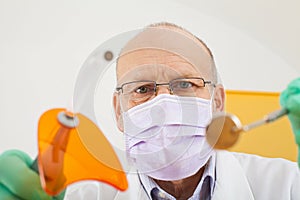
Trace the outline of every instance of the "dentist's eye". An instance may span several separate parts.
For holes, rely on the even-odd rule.
[[[135,92],[140,93],[146,93],[150,90],[146,87],[144,86],[140,87],[139,88],[135,90]]]
[[[187,81],[180,81],[177,86],[178,87],[183,89],[192,87],[193,85],[191,82]]]
[[[136,93],[141,94],[145,94],[154,92],[154,87],[151,85],[145,85],[138,87],[135,91]]]
[[[188,81],[181,80],[183,81],[177,81],[172,83],[172,88],[175,90],[181,90],[188,89],[192,87],[193,87],[194,84],[192,82]]]

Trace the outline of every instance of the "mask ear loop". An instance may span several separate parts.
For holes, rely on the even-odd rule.
[[[214,107],[214,103],[215,89],[216,85],[214,84],[212,87],[212,91],[210,101],[209,99],[210,113],[210,120],[208,124],[207,125],[208,127],[211,122],[213,117],[214,108],[212,107]],[[215,151],[214,148],[208,144],[207,139],[205,139],[204,144],[207,146],[205,147],[211,149],[209,150],[210,152],[213,151],[212,155],[213,153],[214,155]],[[212,157],[208,158],[211,159],[212,159]],[[205,132],[205,136],[206,138],[206,134]]]
[[[212,87],[212,91],[210,100],[210,104],[211,116],[212,114],[214,109],[213,108],[214,103],[215,89],[216,86],[214,84]]]

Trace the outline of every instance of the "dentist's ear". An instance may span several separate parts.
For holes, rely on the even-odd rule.
[[[214,111],[220,111],[218,112],[224,111],[225,103],[225,91],[223,85],[219,84],[217,85],[216,86],[216,87],[214,91]]]
[[[121,115],[121,111],[120,100],[119,96],[115,91],[113,98],[113,103],[115,115],[116,120],[118,129],[122,132],[124,131],[123,120]]]

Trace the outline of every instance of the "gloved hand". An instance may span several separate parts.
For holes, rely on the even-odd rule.
[[[23,152],[18,150],[9,150],[0,155],[0,199],[9,200],[23,199],[26,200],[53,200],[55,199],[60,200],[64,198],[64,192],[55,197],[52,197],[45,193],[41,186],[39,175],[34,171],[29,168],[33,162],[29,156]]]
[[[287,109],[289,113],[288,112],[288,117],[290,121],[295,137],[295,140],[298,146],[298,165],[300,169],[300,78],[296,78],[298,79],[293,80],[281,94],[280,96],[280,100],[281,106]]]

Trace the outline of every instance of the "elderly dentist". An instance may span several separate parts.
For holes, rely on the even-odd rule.
[[[240,199],[246,200],[285,199],[300,199],[300,176],[297,164],[286,160],[265,158],[253,155],[223,151],[215,151],[208,145],[205,139],[205,130],[211,119],[213,112],[223,111],[225,95],[223,86],[217,82],[217,73],[212,53],[204,43],[189,32],[176,25],[167,23],[152,24],[125,45],[117,62],[117,85],[113,100],[118,127],[124,134],[127,156],[136,169],[137,173],[128,173],[129,187],[127,191],[121,192],[100,183],[84,183],[69,187],[66,193],[54,198],[59,199],[177,199],[225,200]],[[29,169],[32,161],[25,153],[18,151],[6,151],[0,157],[0,199],[53,199],[42,191],[37,174]],[[281,95],[281,105],[289,110],[289,118],[295,135],[296,143],[300,145],[300,78],[291,83]]]

